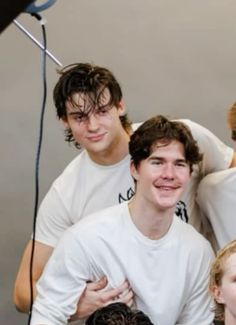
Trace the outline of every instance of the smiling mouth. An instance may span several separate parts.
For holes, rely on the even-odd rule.
[[[104,134],[100,134],[87,137],[88,140],[94,142],[100,141],[105,135],[105,132]]]
[[[156,188],[157,188],[164,191],[173,191],[178,189],[180,187],[166,186],[156,186]]]

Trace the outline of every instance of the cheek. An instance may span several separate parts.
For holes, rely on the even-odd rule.
[[[236,283],[229,283],[223,287],[222,288],[222,297],[224,301],[225,305],[230,304],[230,305],[235,307],[235,311],[236,309]]]
[[[181,172],[180,170],[179,177],[183,183],[188,182],[190,180],[191,176],[190,171],[188,170],[182,170]]]
[[[70,127],[72,134],[74,138],[77,142],[82,144],[85,141],[83,140],[85,137],[85,129],[81,124],[79,127],[77,123],[70,123],[69,127]]]
[[[116,116],[114,116],[108,112],[108,114],[102,118],[100,122],[101,126],[102,127],[103,127],[110,130],[111,132],[115,130],[116,129],[118,124],[119,124],[119,118],[118,120]]]
[[[147,172],[147,170],[143,168],[143,169],[139,171],[138,178],[139,182],[140,180],[140,186],[142,183],[142,187],[144,187],[150,189],[151,184],[156,181],[157,177],[158,178],[157,174],[152,172],[149,169]]]
[[[75,121],[71,121],[69,124],[70,127],[73,134],[74,135],[82,135],[84,133],[85,129],[84,125],[82,124],[84,123],[80,123],[79,125],[79,123]]]

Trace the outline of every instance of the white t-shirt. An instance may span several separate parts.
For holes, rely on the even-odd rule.
[[[50,246],[54,247],[64,231],[70,226],[74,224],[85,216],[99,210],[122,202],[131,198],[134,192],[134,187],[133,180],[130,174],[130,157],[128,156],[118,163],[111,166],[102,166],[95,163],[90,159],[85,150],[70,163],[59,177],[55,180],[40,206],[37,219],[36,236],[36,240]],[[202,219],[200,212],[195,199],[198,184],[203,177],[209,173],[216,171],[227,169],[231,162],[233,155],[233,149],[227,146],[208,130],[201,126],[189,120],[179,120],[186,124],[191,130],[194,137],[197,141],[201,151],[204,153],[204,159],[200,166],[195,168],[188,186],[181,199],[186,203],[189,217],[189,223],[208,238],[207,232],[212,232],[206,220]]]
[[[54,251],[37,286],[37,295],[33,310],[31,325],[41,324],[54,325],[60,325],[67,324],[67,319],[75,312],[78,300],[84,289],[88,280],[95,281],[104,276],[108,278],[108,287],[114,288],[122,284],[126,278],[129,282],[131,287],[135,294],[136,307],[146,313],[151,319],[154,324],[163,325],[187,324],[208,325],[212,324],[213,316],[211,309],[211,300],[207,289],[209,268],[214,256],[212,249],[208,241],[193,228],[175,216],[167,234],[158,240],[152,240],[145,236],[136,228],[130,216],[127,202],[91,215],[67,230]]]
[[[224,247],[228,242],[236,238],[236,168],[231,168],[226,170],[218,172],[213,173],[207,176],[203,179],[199,185],[198,192],[197,200],[202,210],[205,215],[209,219],[211,223],[216,236],[217,241],[220,248]]]

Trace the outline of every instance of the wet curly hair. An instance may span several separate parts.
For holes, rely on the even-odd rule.
[[[72,97],[75,93],[82,93],[92,98],[96,105],[101,95],[106,87],[110,93],[110,99],[107,105],[111,107],[114,106],[118,107],[119,104],[122,99],[122,91],[118,82],[112,72],[105,68],[88,63],[75,63],[69,65],[58,71],[60,75],[59,79],[54,88],[53,93],[53,98],[58,118],[61,119],[67,120],[67,115],[66,102],[68,101],[73,102]],[[77,148],[80,149],[80,145],[76,142],[70,128],[65,129],[65,141],[74,143]],[[131,123],[126,113],[125,115],[119,117],[123,127],[128,133],[131,128]],[[90,111],[85,113],[90,113]]]

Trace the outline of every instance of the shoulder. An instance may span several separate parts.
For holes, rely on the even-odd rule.
[[[202,255],[202,253],[209,255],[207,256],[211,256],[213,255],[213,251],[211,245],[208,240],[207,240],[191,225],[184,222],[177,217],[175,215],[175,220],[177,232],[178,234],[178,238],[184,248],[185,251],[191,254],[195,252],[198,255]]]
[[[184,120],[179,120],[188,126],[195,140],[196,140],[201,152],[203,153],[203,160],[201,166],[202,172],[202,176],[209,173],[219,170],[227,169],[230,165],[234,154],[234,150],[223,142],[214,134],[209,130],[203,126],[197,123],[187,119],[182,119]]]
[[[205,206],[205,205],[209,204],[209,198],[214,201],[211,202],[216,206],[224,200],[228,197],[232,200],[231,205],[234,201],[234,197],[236,192],[236,167],[230,168],[225,170],[219,171],[209,174],[203,178],[199,185],[197,199],[201,205]],[[227,201],[224,202],[227,204]]]
[[[76,176],[78,176],[81,172],[82,168],[87,164],[87,156],[85,151],[83,151],[77,155],[65,168],[61,174],[55,180],[53,185],[58,186],[63,185],[64,187],[65,182],[70,182],[70,183],[76,180],[77,179]]]
[[[223,146],[224,145],[218,137],[212,132],[207,128],[200,124],[189,119],[179,119],[175,121],[179,121],[185,124],[190,130],[193,136],[198,142],[201,146],[201,143],[203,143],[211,145],[214,143],[218,143]]]
[[[199,137],[207,135],[210,136],[215,136],[210,130],[200,124],[189,119],[177,119],[176,121],[182,122],[184,124],[190,129],[194,137]]]
[[[116,229],[120,222],[126,214],[127,208],[127,202],[123,202],[125,203],[118,204],[111,207],[106,208],[99,211],[91,214],[87,216],[78,222],[70,228],[71,232],[75,234],[79,233],[81,234],[85,233],[90,233],[93,235],[104,233],[112,233],[113,230]]]
[[[222,193],[222,186],[233,185],[236,189],[236,167],[232,168],[229,168],[225,170],[220,171],[209,174],[208,175],[204,177],[199,186],[203,189],[206,188],[206,187],[211,189],[212,190],[220,190]],[[222,185],[219,187],[215,185],[220,185],[218,184]]]
[[[66,166],[64,170],[59,177],[62,176],[69,174],[77,170],[78,166],[80,166],[87,162],[87,156],[86,151],[83,150]]]
[[[101,253],[106,250],[106,247],[111,247],[113,242],[120,242],[120,237],[124,231],[125,224],[123,214],[124,207],[128,203],[123,203],[100,211],[89,215],[85,218],[78,222],[67,230],[65,236],[65,240],[68,245],[81,248],[87,256],[94,256],[94,254],[98,256]]]

